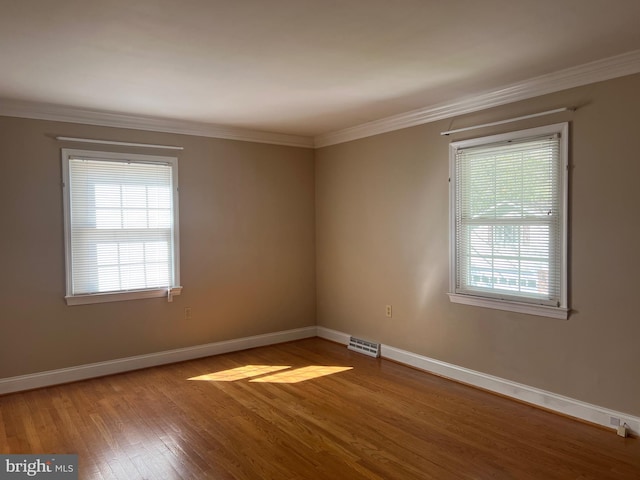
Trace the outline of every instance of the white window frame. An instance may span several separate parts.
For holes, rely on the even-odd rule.
[[[66,294],[65,298],[67,305],[78,305],[109,302],[139,299],[164,297],[171,302],[174,295],[180,295],[182,291],[180,284],[179,239],[178,168],[178,158],[174,157],[74,149],[61,149],[62,165],[65,251]],[[172,169],[173,241],[174,248],[173,257],[173,285],[163,288],[154,288],[134,290],[122,290],[114,292],[82,294],[73,294],[71,210],[71,194],[69,168],[70,159],[79,157],[96,160],[120,162],[132,161],[170,165]]]
[[[567,285],[568,269],[568,156],[568,139],[569,127],[567,122],[507,133],[452,142],[449,148],[450,183],[449,188],[449,211],[450,283],[448,295],[452,303],[456,303],[554,318],[567,319],[569,314]],[[548,134],[556,134],[560,136],[559,160],[562,165],[561,187],[559,192],[562,218],[560,222],[561,233],[560,300],[559,305],[553,306],[524,302],[511,299],[497,298],[476,293],[470,294],[456,291],[457,279],[457,250],[456,211],[457,207],[456,162],[456,154],[459,149],[533,137]]]

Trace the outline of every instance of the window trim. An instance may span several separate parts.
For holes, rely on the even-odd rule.
[[[61,152],[63,199],[64,235],[65,245],[65,273],[66,289],[65,300],[67,305],[81,305],[149,298],[157,298],[164,297],[171,303],[173,296],[182,294],[182,288],[180,284],[179,214],[178,177],[178,158],[166,156],[99,151],[63,148]],[[72,294],[73,288],[71,221],[71,198],[69,170],[69,162],[72,157],[80,157],[88,159],[125,162],[131,160],[140,162],[169,164],[172,169],[173,235],[173,266],[174,274],[173,285],[167,288],[156,288],[129,290],[124,290],[113,292],[82,294]]]
[[[570,311],[568,304],[568,232],[569,198],[568,194],[569,180],[569,161],[568,140],[569,126],[568,122],[555,124],[500,134],[463,140],[449,143],[449,272],[450,281],[448,295],[451,303],[455,303],[561,319],[567,319]],[[472,294],[456,292],[457,268],[456,233],[456,211],[457,207],[456,188],[456,153],[459,149],[549,134],[560,134],[559,154],[562,165],[562,171],[560,199],[562,215],[561,226],[561,253],[560,306],[552,306]]]

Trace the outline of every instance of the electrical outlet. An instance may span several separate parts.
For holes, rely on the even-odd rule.
[[[392,318],[392,305],[386,305],[386,317]]]
[[[185,307],[184,310],[184,319],[186,320],[190,320],[192,317],[192,308],[190,307]]]

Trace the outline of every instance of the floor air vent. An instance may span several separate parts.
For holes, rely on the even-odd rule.
[[[371,342],[353,337],[350,337],[348,349],[370,356],[375,357],[380,357],[380,344]]]

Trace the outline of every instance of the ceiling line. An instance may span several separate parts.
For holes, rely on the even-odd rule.
[[[260,131],[213,124],[91,110],[51,104],[4,99],[0,99],[0,115],[5,116],[76,123],[91,125],[208,137],[305,148],[319,148],[432,122],[568,89],[633,74],[640,73],[640,49],[562,70],[454,101],[430,106],[312,137]]]
[[[315,147],[319,148],[428,123],[527,99],[572,88],[633,74],[640,73],[640,50],[635,50],[630,52],[551,73],[468,97],[455,101],[426,107],[325,134],[316,136],[314,140]]]

